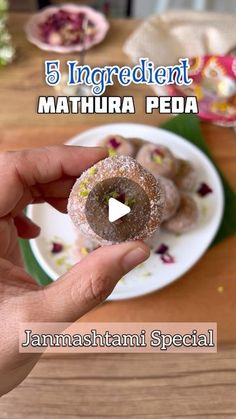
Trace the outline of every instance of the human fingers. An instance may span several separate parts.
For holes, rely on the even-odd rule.
[[[87,312],[106,299],[112,291],[119,280],[128,272],[148,258],[150,254],[150,250],[147,245],[139,241],[135,241],[111,246],[105,246],[98,249],[90,254],[80,262],[74,266],[71,270],[58,280],[41,291],[42,304],[43,310],[41,314],[43,321],[60,322],[68,322],[75,321]]]
[[[106,157],[107,153],[106,149],[98,147],[92,148],[68,146],[54,146],[48,147],[0,154],[0,183],[1,187],[0,208],[0,218],[10,213],[15,216],[29,203],[37,199],[43,198],[47,192],[46,184],[49,184],[51,189],[53,182],[66,178],[76,178],[88,167],[92,165],[96,162]]]

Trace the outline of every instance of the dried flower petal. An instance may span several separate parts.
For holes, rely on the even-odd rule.
[[[207,183],[202,182],[198,190],[197,191],[198,195],[202,197],[204,197],[209,194],[213,192],[213,191],[209,185],[205,184]]]
[[[161,157],[162,158],[164,158],[164,154],[159,148],[155,148],[155,150],[153,152],[154,155],[157,155]]]
[[[164,262],[162,263],[169,264],[175,263],[175,261],[174,257],[169,254],[170,253],[166,253],[162,255],[161,256],[161,260]]]
[[[112,149],[116,149],[115,150],[120,147],[121,143],[119,141],[118,142],[116,138],[110,138],[108,142]]]
[[[163,263],[169,264],[171,263],[175,263],[175,259],[171,254],[170,256],[169,250],[169,246],[163,243],[159,247],[155,252],[155,253],[160,255],[160,259],[161,259]]]
[[[116,198],[118,201],[124,204],[126,199],[125,193],[120,193]]]
[[[157,254],[164,255],[169,249],[169,247],[167,245],[163,244],[161,244],[157,250],[154,252]]]
[[[56,254],[62,252],[64,250],[64,246],[60,243],[54,242],[52,242],[52,246],[51,251],[52,254]]]
[[[39,25],[39,28],[41,32],[42,39],[46,42],[50,44],[57,45],[73,45],[78,43],[82,41],[85,37],[91,39],[93,38],[95,32],[94,27],[94,23],[88,19],[85,26],[85,13],[77,12],[72,12],[60,9],[56,12],[51,14],[44,22]]]
[[[151,159],[158,164],[162,164],[164,157],[165,157],[162,151],[158,148],[154,149],[151,155]]]

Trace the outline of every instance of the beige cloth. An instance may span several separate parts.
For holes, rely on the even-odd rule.
[[[236,15],[224,14],[208,12],[199,12],[183,10],[171,10],[162,15],[152,16],[141,24],[139,28],[134,32],[124,45],[124,51],[131,59],[135,63],[142,57],[146,57],[153,61],[156,66],[161,65],[173,65],[181,58],[210,54],[220,55],[228,53],[232,49],[236,47]]]

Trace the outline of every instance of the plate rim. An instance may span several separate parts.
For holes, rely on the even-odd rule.
[[[101,124],[83,131],[75,135],[64,143],[66,145],[77,145],[74,143],[78,142],[78,137],[80,137],[80,141],[85,140],[87,135],[89,136],[98,131],[106,128],[134,126],[137,128],[143,129],[150,128],[159,133],[163,132],[173,137],[177,140],[180,140],[188,148],[193,151],[193,149],[204,159],[211,168],[218,182],[219,191],[221,198],[219,204],[221,208],[218,208],[219,214],[214,233],[209,237],[194,263],[185,269],[175,278],[160,286],[154,289],[134,293],[132,289],[132,293],[124,296],[120,294],[116,295],[110,294],[107,300],[113,301],[124,300],[132,298],[136,298],[156,292],[172,284],[184,275],[197,264],[209,247],[217,233],[221,223],[224,211],[225,197],[222,182],[218,172],[213,163],[205,153],[195,145],[180,135],[162,128],[156,127],[152,125],[129,122],[120,122],[116,123]],[[31,249],[37,261],[45,272],[50,276],[53,281],[55,280],[55,272],[44,259],[37,245],[37,240],[34,239],[29,240]],[[32,213],[33,205],[27,206],[27,215],[31,217]],[[89,144],[88,147],[92,147]]]

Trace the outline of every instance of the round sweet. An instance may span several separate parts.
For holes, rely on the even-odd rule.
[[[180,204],[180,195],[179,191],[175,185],[172,180],[163,177],[159,177],[160,183],[162,187],[163,191],[165,195],[165,202],[163,212],[162,221],[168,220],[170,218],[175,214]]]
[[[137,155],[137,154],[143,145],[146,144],[146,141],[140,138],[136,137],[130,137],[126,139],[133,145],[134,149],[134,153],[133,157],[136,157]]]
[[[181,195],[181,199],[179,207],[175,215],[171,218],[163,223],[163,227],[170,232],[177,234],[181,234],[187,232],[196,226],[199,217],[199,213],[197,205],[192,197],[188,195],[183,193]]]
[[[138,162],[151,173],[155,176],[163,176],[169,178],[173,178],[177,171],[177,161],[171,151],[166,147],[162,145],[149,144],[143,146],[139,151],[136,157]]]
[[[75,226],[84,234],[88,237],[95,238],[101,244],[110,244],[133,240],[144,239],[150,236],[159,228],[162,217],[162,213],[164,204],[164,196],[159,181],[139,164],[136,160],[127,156],[116,156],[114,157],[109,157],[104,160],[100,161],[81,175],[74,185],[71,192],[68,203],[68,212]],[[109,222],[108,215],[108,204],[111,197],[121,202],[130,207],[130,213],[114,222]]]
[[[176,174],[173,180],[179,189],[187,191],[193,191],[195,188],[197,181],[197,173],[195,169],[189,161],[182,159],[177,159],[178,165],[177,173]]]
[[[78,255],[79,260],[83,259],[86,256],[93,251],[97,249],[101,245],[94,239],[92,239],[84,235],[80,232],[77,232],[77,236],[75,244],[75,249],[77,257]]]
[[[110,135],[105,138],[101,141],[100,141],[98,145],[100,146],[107,147],[109,152],[109,156],[116,156],[114,155],[122,156],[120,155],[134,156],[135,152],[135,149],[133,144],[128,140],[121,136],[117,135]]]

